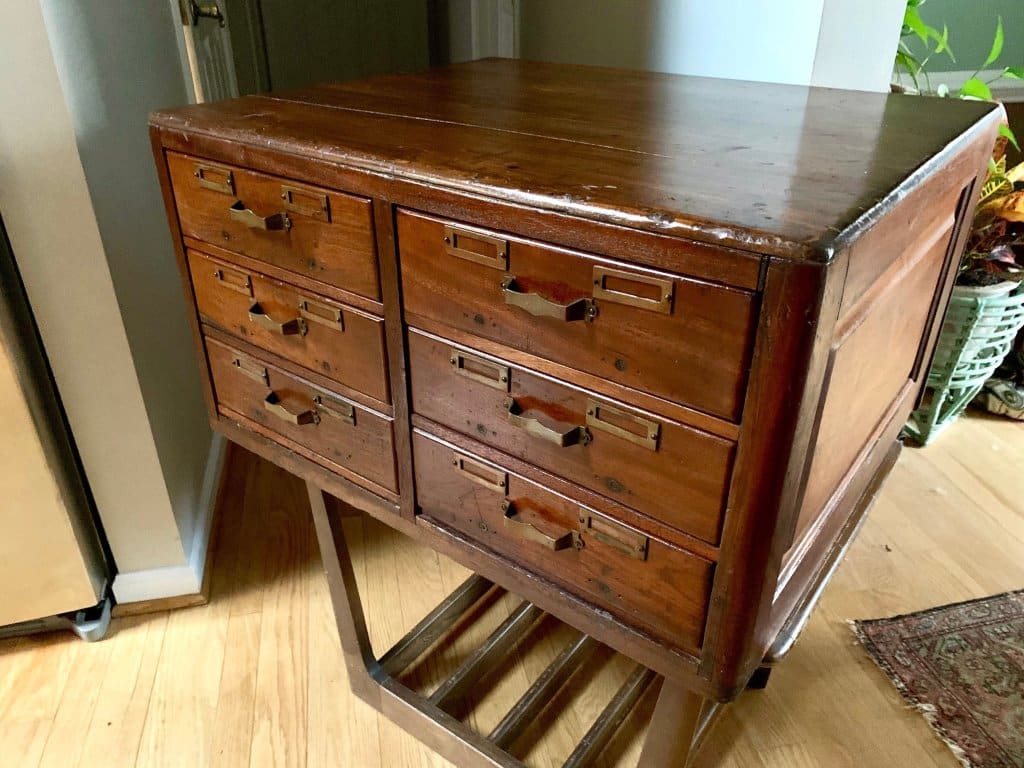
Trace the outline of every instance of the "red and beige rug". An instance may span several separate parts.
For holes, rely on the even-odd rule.
[[[910,703],[919,710],[965,766],[972,768],[1024,768],[1024,590],[979,600],[940,607],[900,617],[854,622],[854,631],[865,648]]]

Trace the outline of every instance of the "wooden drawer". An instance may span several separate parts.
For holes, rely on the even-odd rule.
[[[739,421],[756,314],[755,296],[751,293],[467,227],[422,214],[402,210],[397,217],[403,293],[407,315],[419,315],[732,421]]]
[[[368,487],[365,480],[391,491],[397,491],[396,467],[391,419],[297,378],[267,363],[233,349],[211,338],[205,341],[218,411],[229,417],[241,416],[263,427],[275,436],[280,436],[313,454],[312,458],[336,471],[342,467],[342,473]]]
[[[590,508],[553,493],[528,480],[416,431],[413,438],[418,509],[422,515],[455,528],[498,553],[658,638],[670,646],[693,652],[701,647],[714,564],[656,538],[648,536]]]
[[[167,152],[167,159],[182,234],[241,253],[329,285],[375,300],[381,300],[370,200],[175,153]]]
[[[294,287],[190,249],[188,259],[196,301],[203,321],[299,364],[354,390],[370,396],[383,403],[390,403],[385,357],[384,324],[382,319],[328,299],[303,292]]]
[[[735,448],[734,443],[553,379],[410,328],[408,343],[413,412],[544,468],[670,525],[714,544],[718,543]]]

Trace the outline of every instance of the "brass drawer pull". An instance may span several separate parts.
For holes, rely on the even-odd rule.
[[[508,397],[504,403],[508,422],[517,428],[536,438],[549,442],[560,447],[567,447],[579,444],[586,445],[591,441],[591,437],[585,426],[575,426],[565,431],[560,432],[545,425],[536,419],[522,416],[522,413],[514,398]]]
[[[596,265],[593,269],[593,297],[666,314],[671,314],[674,294],[674,280],[661,278]]]
[[[319,395],[315,395],[314,400],[317,411],[336,419],[343,421],[354,426],[356,422],[354,406],[348,403]]]
[[[309,299],[301,299],[298,304],[300,316],[307,321],[314,322],[339,331],[344,331],[343,313],[341,309]]]
[[[596,513],[581,511],[578,519],[580,526],[579,534],[583,537],[589,536],[604,544],[614,548],[634,559],[647,560],[650,539],[647,535],[632,529],[612,519]]]
[[[539,544],[552,551],[559,551],[573,547],[576,539],[574,531],[567,531],[558,536],[552,536],[543,532],[531,524],[518,519],[514,502],[506,499],[502,502],[503,524],[506,531],[519,538]]]
[[[232,364],[240,373],[269,387],[269,377],[267,369],[253,360],[243,357],[237,354],[232,360]]]
[[[302,318],[293,318],[280,322],[275,320],[265,313],[258,302],[249,307],[248,316],[251,321],[270,331],[284,336],[291,335],[305,335],[307,328]]]
[[[455,373],[501,391],[508,392],[511,380],[509,367],[498,364],[476,356],[467,354],[453,348],[450,353],[450,363]]]
[[[524,293],[517,289],[516,279],[513,275],[502,281],[501,288],[506,304],[517,307],[534,316],[550,317],[568,322],[582,320],[591,321],[597,316],[597,307],[593,299],[582,298],[566,304],[558,304],[536,293]]]
[[[272,391],[266,397],[263,404],[265,410],[279,418],[291,424],[301,426],[301,425],[318,424],[320,420],[318,413],[314,410],[308,409],[297,413],[289,410],[280,400],[277,394]]]
[[[216,268],[213,273],[214,279],[223,287],[241,293],[250,297],[253,295],[252,282],[250,275],[232,269],[222,268]]]
[[[491,490],[502,494],[506,493],[508,485],[506,473],[492,468],[458,453],[453,453],[453,465],[456,471],[471,481]]]
[[[252,229],[271,231],[289,230],[292,222],[286,213],[276,213],[266,216],[261,216],[245,206],[242,201],[236,201],[229,209],[231,219]]]
[[[587,399],[586,424],[590,427],[632,442],[652,451],[657,451],[660,437],[661,423],[644,418],[622,409],[591,399]]]
[[[230,169],[208,164],[196,163],[194,169],[194,175],[201,187],[225,194],[234,195],[235,191],[233,173]]]
[[[444,228],[443,240],[448,255],[467,260],[503,271],[508,269],[508,241],[476,230],[457,228],[447,224]]]
[[[281,198],[284,202],[284,206],[286,210],[302,215],[319,218],[327,223],[331,223],[331,217],[328,196],[325,194],[289,185],[281,185]]]

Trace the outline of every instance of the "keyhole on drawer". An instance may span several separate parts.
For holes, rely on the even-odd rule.
[[[231,238],[231,234],[227,231],[222,230],[222,236],[224,240],[229,241]]]

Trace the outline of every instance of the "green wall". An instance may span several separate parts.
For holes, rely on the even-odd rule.
[[[991,48],[999,15],[1003,19],[1005,42],[1002,56],[991,68],[1010,66],[1024,66],[1024,0],[927,0],[921,8],[921,15],[925,22],[940,30],[946,23],[950,31],[949,43],[958,59],[954,62],[944,55],[934,57],[928,65],[931,72],[947,71],[974,70],[983,64]]]

